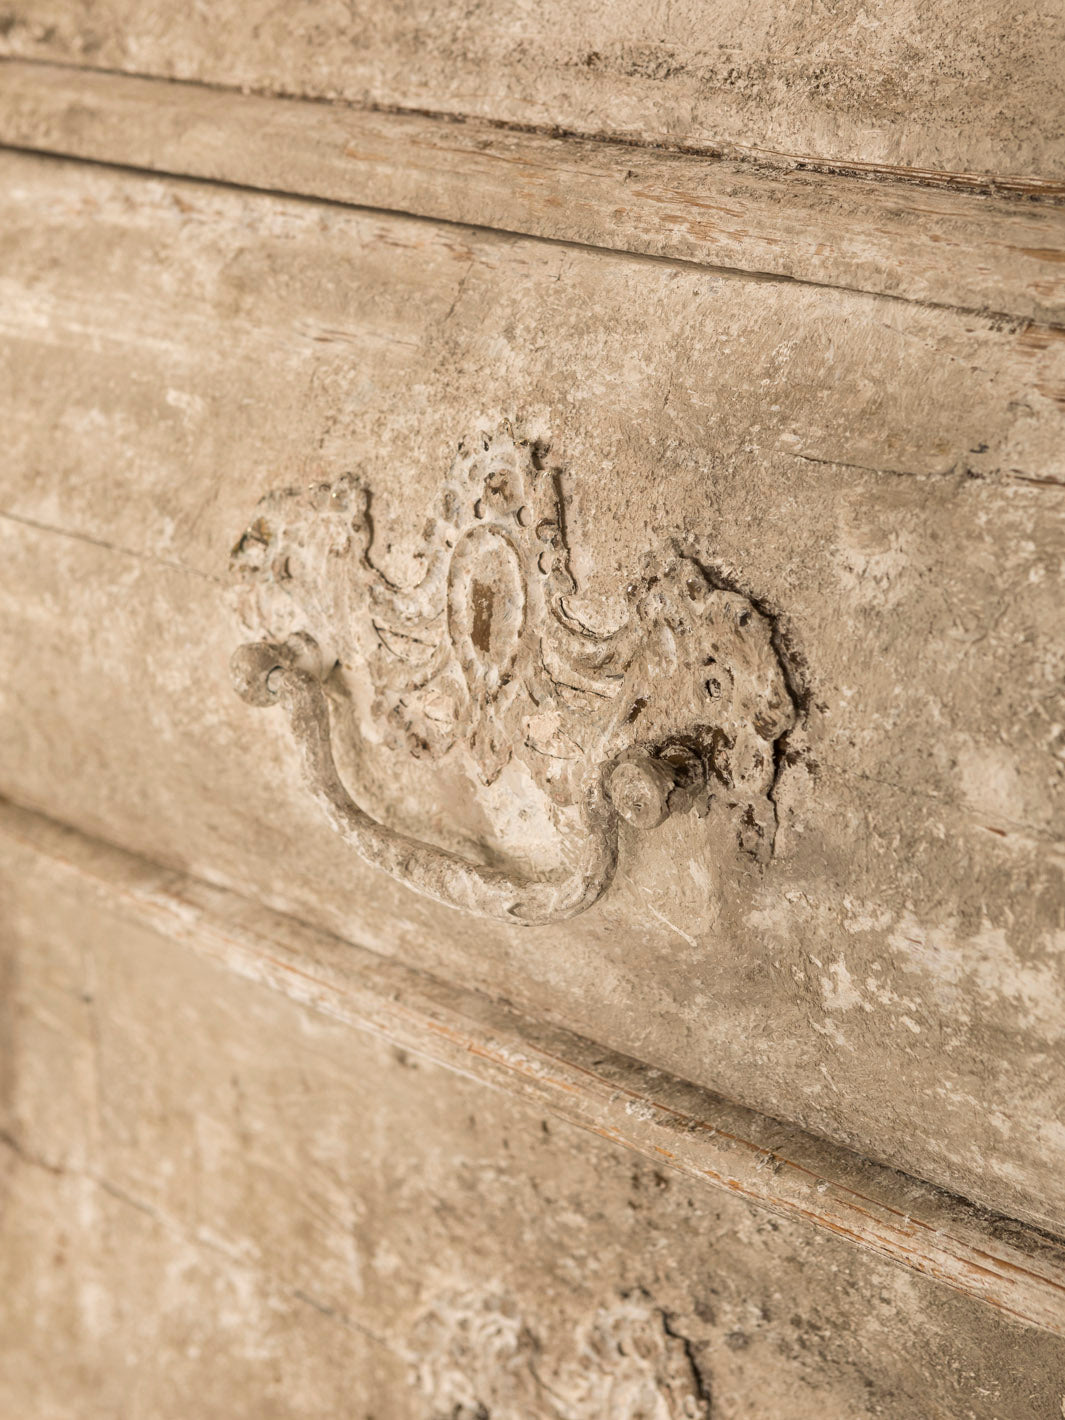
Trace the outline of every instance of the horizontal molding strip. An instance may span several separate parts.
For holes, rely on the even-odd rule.
[[[368,111],[315,101],[257,96],[206,86],[24,61],[0,61],[0,145],[451,222],[735,271],[1054,324],[1065,323],[1065,208],[1053,202],[810,171],[784,172],[746,162],[589,139],[550,137],[476,121]]]
[[[452,986],[187,875],[163,868],[0,799],[0,840],[9,862],[45,878],[58,891],[88,892],[103,909],[114,911],[259,984],[579,1126],[706,1185],[726,1190],[783,1216],[800,1219],[999,1309],[1018,1321],[1065,1337],[1065,1244],[790,1126],[780,1123],[475,993]]]

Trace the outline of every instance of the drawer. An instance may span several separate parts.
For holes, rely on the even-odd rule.
[[[221,926],[159,912],[175,882],[73,844],[76,835],[38,829],[16,845],[12,813],[0,815],[5,1040],[14,1088],[5,1091],[0,1126],[20,1147],[4,1153],[0,1306],[0,1406],[6,1414],[95,1415],[135,1420],[187,1412],[190,1393],[202,1417],[380,1415],[399,1420],[490,1414],[500,1420],[741,1420],[1052,1416],[1061,1405],[1062,1340],[827,1235],[628,1151],[510,1093],[502,1093],[240,976],[205,950]]]
[[[1056,326],[702,267],[8,153],[1,161],[3,509],[0,790],[12,800],[519,1008],[1000,1210],[1053,1227],[1065,1220],[1062,1161],[1062,737],[1065,345]],[[309,730],[236,694],[230,661],[239,646],[302,634],[317,642],[342,789],[382,828],[376,867],[322,815],[322,762],[305,778]],[[593,889],[537,905],[531,924],[499,918],[439,849],[526,883],[575,865]],[[586,794],[606,803],[586,764],[630,778],[620,826],[585,817]],[[664,763],[675,795],[653,826]]]

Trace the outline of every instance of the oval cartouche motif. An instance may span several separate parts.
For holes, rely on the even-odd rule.
[[[448,633],[469,684],[481,683],[489,694],[493,693],[515,660],[525,628],[527,593],[520,557],[510,538],[497,526],[487,524],[469,529],[453,551],[448,576],[447,609]]]

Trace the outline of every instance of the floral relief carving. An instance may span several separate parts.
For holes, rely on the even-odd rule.
[[[611,1300],[578,1325],[562,1346],[549,1347],[512,1298],[496,1293],[460,1289],[440,1295],[417,1317],[409,1336],[414,1384],[426,1398],[426,1420],[628,1420],[709,1420],[710,1410],[705,1384],[691,1357],[689,1344],[672,1332],[662,1311],[641,1292]]]
[[[565,858],[566,843],[597,835],[594,863],[585,848],[578,883],[553,896],[551,912],[581,910],[600,893],[614,870],[609,817],[616,811],[639,828],[653,828],[672,812],[730,813],[741,849],[764,861],[771,852],[776,819],[771,796],[779,744],[796,717],[769,619],[742,594],[716,584],[704,567],[673,545],[652,552],[625,590],[623,618],[606,632],[582,621],[571,563],[562,471],[548,463],[546,445],[521,438],[507,425],[461,443],[424,530],[420,577],[400,586],[382,569],[375,549],[372,493],[351,474],[327,484],[268,495],[234,550],[243,619],[264,641],[254,662],[236,668],[239,689],[253,704],[269,703],[260,682],[272,647],[278,664],[309,664],[302,648],[310,646],[336,714],[360,719],[361,733],[404,757],[461,764],[483,803],[506,771],[510,793],[542,800],[523,819],[550,824]]]

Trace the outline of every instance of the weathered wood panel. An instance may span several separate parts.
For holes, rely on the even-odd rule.
[[[1065,53],[1065,18],[1060,7],[1019,0],[922,6],[879,0],[812,7],[801,0],[697,0],[649,5],[626,0],[577,7],[559,0],[532,8],[513,0],[483,8],[448,0],[348,7],[322,0],[282,10],[268,0],[231,0],[206,8],[138,0],[6,0],[0,52],[13,57],[65,62],[264,92],[475,116],[526,125],[743,153],[763,161],[850,164],[1031,182],[1065,179],[1065,107],[1060,80]]]
[[[1059,323],[1065,318],[1065,208],[1055,204],[807,172],[780,173],[746,164],[618,144],[554,138],[473,121],[457,123],[414,115],[371,113],[338,106],[256,97],[196,86],[11,61],[0,65],[0,142],[18,147],[456,221],[556,239]]]
[[[367,944],[549,1014],[583,1034],[995,1206],[1058,1227],[1065,1218],[1062,1118],[1062,624],[1065,343],[1049,328],[488,235],[9,156],[3,162],[2,411],[4,422],[0,784],[9,797],[247,892]],[[600,905],[565,929],[508,929],[435,908],[351,859],[307,800],[283,726],[235,699],[226,663],[243,631],[227,605],[228,552],[265,491],[360,469],[373,488],[378,553],[400,581],[415,569],[423,522],[459,439],[505,416],[550,439],[562,476],[581,607],[602,624],[644,554],[674,534],[774,614],[804,702],[775,790],[781,827],[767,866],[739,854],[729,824],[673,819],[653,837],[626,836],[619,879]],[[351,767],[360,793],[383,817],[446,837],[476,795],[390,753]]]
[[[641,1065],[564,1031],[527,1019],[511,1009],[331,937],[205,883],[158,867],[0,801],[0,833],[12,874],[23,874],[105,912],[118,910],[124,919],[318,1011],[507,1093],[522,1102],[624,1146],[701,1188],[723,1189],[792,1222],[798,1219],[986,1303],[1010,1318],[1065,1337],[1065,1248],[1045,1235],[993,1216],[920,1182]],[[65,1094],[69,1107],[58,1120],[50,1109],[53,1146],[63,1154],[94,1104],[81,1088]],[[25,1063],[45,1078],[55,1062],[46,1048]],[[81,1039],[81,1027],[69,1022],[73,1041]]]
[[[124,1420],[188,1415],[189,1395],[205,1418],[382,1414],[401,1420],[484,1412],[503,1420],[633,1420],[650,1412],[674,1420],[779,1420],[1051,1415],[1062,1401],[1063,1340],[1007,1321],[1000,1312],[810,1229],[658,1167],[543,1111],[543,1101],[495,1092],[239,977],[200,954],[220,927],[186,917],[160,880],[130,904],[119,877],[106,884],[63,873],[5,839],[0,864],[7,1088],[2,1121],[0,1400],[7,1413],[64,1416],[121,1414]],[[168,914],[181,939],[160,931]],[[382,1002],[397,1016],[404,1000]]]

